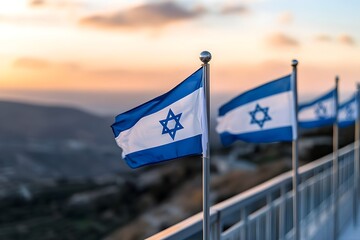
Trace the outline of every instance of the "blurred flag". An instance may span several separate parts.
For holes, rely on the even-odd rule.
[[[220,107],[219,111],[218,124],[216,129],[220,136],[221,140],[224,145],[228,145],[237,140],[241,140],[249,142],[255,142],[259,143],[285,141],[291,141],[297,138],[295,129],[294,127],[296,123],[295,112],[293,108],[294,104],[294,92],[291,82],[291,74],[279,79],[268,83],[244,93],[238,96],[227,103]]]
[[[134,168],[163,161],[191,155],[200,155],[207,149],[202,145],[207,143],[207,132],[206,121],[204,92],[203,85],[203,69],[201,68],[194,73],[180,84],[170,91],[156,98],[133,109],[119,115],[115,119],[115,123],[111,126],[114,133],[116,142],[123,150],[122,154],[124,159],[130,167]]]
[[[336,89],[334,89],[322,96],[308,103],[301,104],[298,109],[298,115],[299,127],[304,128],[312,128],[324,126],[333,124],[336,120],[335,115],[336,117],[336,100],[337,98]]]
[[[338,119],[339,123],[339,127],[346,127],[355,123],[356,120],[358,115],[358,108],[356,99],[356,95],[350,98],[350,99],[339,106]]]

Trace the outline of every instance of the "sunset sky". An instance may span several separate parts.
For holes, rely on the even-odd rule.
[[[299,95],[301,100],[325,92],[333,86],[336,73],[340,76],[341,99],[345,99],[355,88],[356,82],[360,82],[360,2],[355,0],[292,0],[254,0],[232,1],[208,0],[199,1],[181,0],[176,1],[134,0],[14,0],[8,1],[0,0],[0,99],[57,104],[73,105],[104,114],[116,113],[126,107],[133,107],[170,89],[197,69],[201,63],[198,58],[200,51],[205,50],[212,52],[211,71],[211,87],[213,95],[225,95],[226,100],[246,90],[289,73],[291,60],[295,58],[299,60]]]

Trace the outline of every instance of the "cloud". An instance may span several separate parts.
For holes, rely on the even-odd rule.
[[[323,42],[328,42],[332,41],[332,37],[328,35],[324,34],[320,34],[316,36],[315,39],[316,41]]]
[[[293,14],[290,12],[285,12],[281,13],[278,17],[278,22],[282,24],[288,24],[292,23],[293,19]]]
[[[173,2],[169,2],[153,3],[149,3],[145,4],[123,11],[119,11],[114,13],[108,14],[101,14],[89,16],[84,18],[80,20],[80,24],[88,26],[103,28],[115,29],[119,28],[138,28],[161,27],[171,23],[179,21],[192,19],[198,17],[204,13],[205,9],[200,7],[192,10],[188,10]]]
[[[344,35],[340,35],[338,38],[338,41],[343,44],[348,45],[355,45],[355,40],[350,36],[346,34],[342,34]]]
[[[354,39],[354,38],[349,35],[345,34],[344,34],[337,36],[337,41],[342,44],[346,45],[351,46],[355,45],[356,43]],[[315,41],[316,40],[320,42],[329,42],[333,40],[333,37],[329,35],[324,34],[320,34],[315,37]]]
[[[56,62],[52,62],[44,59],[39,58],[27,57],[23,57],[16,59],[13,63],[13,67],[26,69],[39,70],[50,69],[50,68],[54,69],[63,70],[68,70],[72,71],[77,70],[81,70],[81,66],[75,63],[69,62],[60,63]]]
[[[249,9],[247,7],[240,5],[226,5],[222,8],[221,13],[221,14],[225,15],[232,14],[244,14],[249,12]]]
[[[30,7],[37,8],[44,8],[58,10],[84,10],[85,4],[85,2],[78,0],[28,0],[28,4]]]
[[[30,6],[35,7],[43,6],[47,3],[43,0],[30,0],[28,3]]]
[[[26,57],[16,59],[13,63],[13,66],[18,68],[22,68],[39,69],[46,68],[50,66],[51,65],[48,61],[41,59]]]
[[[296,40],[282,33],[273,33],[275,34],[269,35],[266,39],[267,43],[271,46],[274,47],[295,47],[299,46],[299,42]]]

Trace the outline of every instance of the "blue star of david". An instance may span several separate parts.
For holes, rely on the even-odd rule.
[[[251,116],[251,120],[250,124],[258,124],[260,128],[262,128],[265,122],[268,121],[272,120],[268,113],[269,109],[269,107],[265,107],[263,108],[258,104],[256,104],[255,110],[249,112],[250,116]],[[259,114],[257,113],[262,113],[262,118],[259,118]]]
[[[350,106],[352,105],[347,105],[345,111],[346,109],[346,118],[348,119],[352,119],[352,118],[354,111],[352,107]]]
[[[326,118],[327,113],[327,109],[326,108],[323,104],[322,102],[319,102],[316,107],[315,112],[317,116],[321,119],[322,119]]]
[[[182,113],[175,115],[171,109],[170,108],[167,116],[166,119],[158,121],[160,122],[160,123],[163,127],[162,134],[169,134],[172,139],[174,140],[177,131],[184,128],[180,123],[180,120]],[[169,121],[175,121],[175,126],[171,129],[168,128],[168,125]]]

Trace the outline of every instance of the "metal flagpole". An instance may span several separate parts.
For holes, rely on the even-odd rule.
[[[354,220],[354,224],[357,225],[358,210],[358,206],[359,186],[359,172],[360,150],[360,146],[359,142],[360,138],[360,85],[358,82],[357,86],[356,99],[356,108],[357,114],[355,124],[355,143],[354,150],[355,148],[354,157]]]
[[[292,80],[294,95],[294,101],[295,121],[295,131],[292,131],[296,134],[296,138],[293,140],[292,145],[292,153],[293,187],[293,222],[294,236],[294,240],[300,240],[300,232],[299,207],[298,186],[299,182],[298,167],[298,108],[297,85],[297,69],[298,61],[296,60],[292,60]]]
[[[211,59],[211,53],[207,51],[200,52],[200,60],[202,61],[204,81],[203,82],[204,86],[204,90],[206,102],[207,128],[207,145],[206,150],[203,154],[203,240],[210,240],[210,226],[209,217],[210,213],[209,198],[209,192],[210,170],[210,147],[209,143],[210,125],[210,88],[209,69],[209,65],[208,63]]]
[[[338,231],[338,156],[338,109],[339,105],[338,96],[338,88],[339,78],[340,77],[336,76],[335,81],[335,95],[336,93],[335,100],[335,121],[333,125],[333,197],[334,201],[333,205],[334,211],[334,222],[333,235],[333,239],[335,240],[337,239]]]

